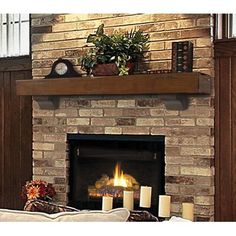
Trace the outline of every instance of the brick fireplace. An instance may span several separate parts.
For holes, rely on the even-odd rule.
[[[53,183],[57,191],[56,202],[67,205],[69,190],[69,162],[67,140],[67,134],[100,134],[123,135],[165,135],[165,193],[172,196],[171,209],[172,215],[181,215],[181,202],[193,202],[195,206],[195,220],[213,221],[214,216],[214,113],[213,96],[189,95],[189,107],[185,110],[168,110],[157,95],[144,95],[140,96],[130,95],[124,96],[60,96],[59,107],[55,109],[41,109],[37,101],[33,100],[33,179],[40,178]],[[210,15],[157,14],[61,14],[59,15],[32,15],[32,43],[33,75],[34,79],[42,79],[49,73],[52,62],[61,56],[71,60],[75,63],[76,67],[79,71],[78,58],[88,33],[93,31],[99,23],[104,22],[108,31],[114,28],[126,28],[139,27],[150,33],[151,39],[149,57],[146,62],[149,68],[166,69],[170,68],[171,48],[172,41],[181,40],[191,40],[194,44],[194,71],[199,71],[214,76],[211,37],[211,19]]]

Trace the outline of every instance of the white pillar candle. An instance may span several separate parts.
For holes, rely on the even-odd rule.
[[[133,210],[134,208],[134,192],[132,191],[124,191],[123,194],[123,207],[128,209],[129,210]]]
[[[182,218],[187,219],[193,221],[194,219],[194,204],[192,203],[182,203]]]
[[[102,201],[102,210],[105,211],[111,210],[113,206],[113,197],[107,196],[103,196]]]
[[[171,200],[171,196],[165,195],[159,195],[159,205],[158,216],[161,217],[170,217],[170,212]]]
[[[140,193],[140,207],[149,208],[151,207],[151,199],[152,187],[146,186],[141,186]]]

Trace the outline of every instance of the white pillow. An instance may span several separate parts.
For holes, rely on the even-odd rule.
[[[170,220],[166,222],[192,222],[192,221],[179,217],[173,216],[169,219]]]
[[[125,208],[118,208],[108,211],[95,211],[97,210],[91,211],[85,210],[77,212],[62,212],[53,214],[49,214],[40,212],[34,212],[22,211],[14,210],[0,209],[0,222],[56,222],[122,222],[127,221],[128,218],[130,214],[128,210]]]

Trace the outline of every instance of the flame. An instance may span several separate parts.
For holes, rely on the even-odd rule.
[[[124,174],[120,167],[120,163],[117,163],[115,167],[114,176],[114,186],[118,186],[127,187],[128,185],[127,180],[124,176]]]

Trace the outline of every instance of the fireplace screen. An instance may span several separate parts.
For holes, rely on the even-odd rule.
[[[130,135],[94,135],[68,134],[70,165],[70,180],[69,205],[81,209],[102,209],[102,196],[113,196],[113,207],[123,207],[123,190],[132,190],[134,193],[134,209],[142,209],[139,207],[140,189],[141,186],[152,186],[152,203],[150,209],[146,209],[156,215],[158,210],[158,194],[164,194],[164,136],[148,136],[140,135],[136,136]]]

